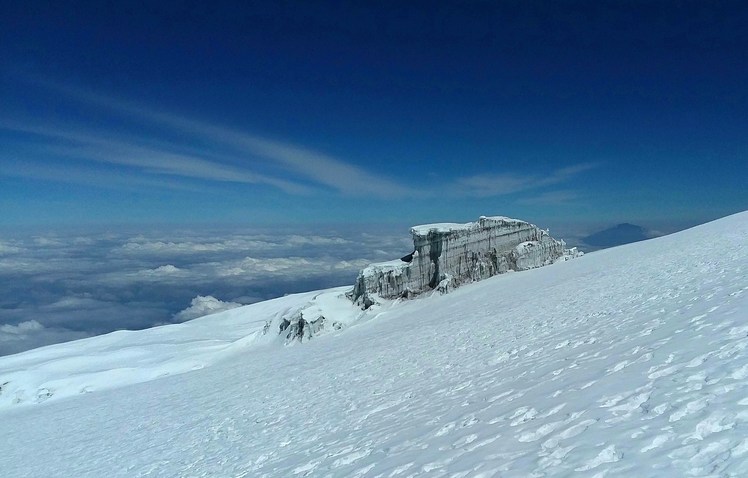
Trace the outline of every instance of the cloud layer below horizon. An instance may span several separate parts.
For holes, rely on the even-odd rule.
[[[357,272],[368,263],[398,257],[411,248],[407,235],[337,230],[306,234],[301,230],[208,231],[202,230],[154,231],[144,233],[104,232],[81,234],[50,233],[0,238],[0,285],[5,292],[0,299],[0,356],[41,346],[124,329],[139,329],[187,320],[210,313],[291,293],[352,284]]]

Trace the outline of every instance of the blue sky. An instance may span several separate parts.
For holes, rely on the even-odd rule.
[[[532,220],[540,225],[636,223],[664,231],[748,209],[748,9],[743,2],[407,2],[177,2],[156,2],[148,6],[125,2],[74,2],[61,5],[30,1],[4,5],[0,27],[0,227],[142,224],[416,223],[471,220],[482,214],[501,214]]]

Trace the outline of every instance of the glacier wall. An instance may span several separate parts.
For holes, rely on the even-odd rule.
[[[391,299],[415,295],[432,290],[446,291],[463,283],[480,280],[512,270],[519,271],[551,264],[567,253],[564,242],[552,238],[549,233],[532,224],[519,220],[499,216],[495,217],[482,217],[476,222],[464,224],[449,223],[424,225],[410,228],[415,251],[399,260],[369,265],[360,272],[353,289],[349,294],[350,299],[366,308],[377,302],[376,298]]]

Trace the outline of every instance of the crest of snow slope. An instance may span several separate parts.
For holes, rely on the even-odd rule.
[[[381,312],[380,317],[294,347],[245,347],[223,354],[230,337],[213,352],[208,341],[197,347],[213,366],[152,381],[25,407],[8,407],[1,411],[4,439],[0,476],[384,476],[748,476],[748,225],[748,213],[741,213],[682,233],[586,255],[579,259],[529,271],[497,276],[445,295],[404,302]],[[161,342],[185,329],[182,344],[201,343],[200,333],[213,337],[221,327],[257,331],[252,324],[310,300],[314,292],[237,309],[163,330]],[[76,368],[87,362],[85,341],[79,341],[77,356],[72,343],[45,348],[51,378],[55,362],[59,376],[74,377]],[[26,353],[0,359],[0,377],[10,368],[22,366]],[[193,344],[160,353],[187,361]],[[117,333],[106,338],[117,351]],[[157,338],[143,333],[144,347]]]
[[[124,386],[200,369],[234,355],[247,353],[247,349],[283,341],[277,338],[278,326],[283,318],[290,318],[302,311],[312,319],[323,314],[341,324],[347,324],[365,315],[343,295],[351,287],[344,287],[298,294],[246,306],[218,301],[212,297],[197,297],[190,308],[185,310],[187,319],[195,311],[210,313],[210,307],[230,309],[179,324],[173,324],[137,331],[119,331],[104,335],[40,348],[0,358],[0,408],[33,405],[66,397]],[[273,333],[264,334],[266,326],[273,327]]]

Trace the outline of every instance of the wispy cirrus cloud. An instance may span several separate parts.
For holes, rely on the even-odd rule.
[[[540,205],[544,206],[549,205],[553,205],[566,204],[576,200],[581,197],[578,192],[569,190],[557,190],[555,191],[549,191],[523,198],[517,200],[517,204],[528,205]]]
[[[136,190],[144,188],[153,189],[165,189],[199,192],[204,191],[205,187],[200,187],[173,179],[169,179],[162,177],[149,177],[136,174],[93,169],[71,164],[49,164],[49,162],[42,163],[18,154],[11,158],[5,157],[0,166],[0,176],[77,184],[119,190]]]
[[[582,163],[558,169],[547,175],[522,175],[511,173],[478,175],[460,178],[456,181],[458,190],[467,195],[479,197],[501,196],[525,191],[536,190],[544,187],[561,184],[571,180],[580,174],[598,167],[600,163]]]
[[[31,134],[65,142],[60,143],[36,145],[34,150],[48,154],[136,168],[142,171],[158,175],[163,175],[210,181],[271,185],[291,194],[308,194],[312,192],[312,188],[287,180],[260,174],[241,168],[210,159],[210,153],[204,153],[200,156],[135,144],[111,138],[103,134],[82,129],[72,129],[60,126],[37,125],[6,121],[0,122],[1,129]],[[32,177],[33,165],[16,170],[7,166],[0,170],[7,175],[24,175]],[[55,169],[47,170],[43,169],[37,173],[41,179],[50,179]],[[81,179],[85,181],[85,177],[78,177],[74,174],[62,174],[62,180]]]
[[[70,159],[72,164],[56,165],[50,160],[34,165],[33,154],[28,157],[3,155],[5,164],[0,164],[0,175],[25,177],[117,187],[165,187],[195,190],[196,184],[204,187],[211,183],[233,183],[266,185],[292,195],[307,195],[329,190],[348,196],[380,198],[425,198],[439,196],[491,197],[538,190],[550,186],[563,184],[600,165],[596,163],[582,163],[554,170],[547,174],[526,174],[511,172],[478,174],[446,181],[428,188],[404,184],[336,157],[288,142],[266,138],[250,132],[156,109],[96,92],[52,82],[26,78],[28,82],[36,84],[85,105],[109,111],[116,118],[136,121],[140,135],[105,127],[94,130],[90,127],[0,120],[0,129],[40,136],[45,141],[30,141],[25,145],[42,158]],[[126,180],[105,168],[106,164],[125,169]],[[87,172],[80,161],[98,164],[101,170]],[[175,141],[175,137],[191,139],[188,144]],[[523,204],[542,204],[530,198]]]
[[[133,102],[121,100],[94,92],[42,80],[29,80],[34,83],[76,99],[84,103],[108,109],[116,114],[123,115],[201,139],[205,143],[231,150],[233,158],[242,167],[231,167],[217,162],[205,163],[205,159],[163,152],[149,157],[162,172],[194,175],[201,174],[208,180],[233,180],[268,184],[292,193],[304,193],[314,187],[324,187],[347,195],[358,196],[393,197],[415,194],[414,188],[403,185],[389,178],[369,171],[333,156],[288,142],[273,140],[248,132],[170,113],[154,110]],[[272,176],[258,173],[252,166],[261,160],[308,184],[296,184],[281,174]],[[129,151],[126,157],[128,161],[134,161],[132,153],[138,153],[134,157],[143,157],[143,151]]]

